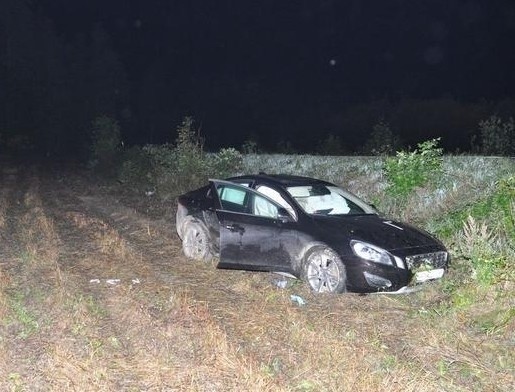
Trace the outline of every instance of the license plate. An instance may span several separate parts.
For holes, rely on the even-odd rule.
[[[444,269],[440,268],[441,269],[437,269],[425,271],[420,271],[416,273],[414,279],[415,277],[416,282],[424,282],[430,280],[438,279],[443,277],[444,273]]]

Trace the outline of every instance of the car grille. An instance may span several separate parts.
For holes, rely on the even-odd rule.
[[[423,266],[429,266],[435,268],[442,268],[446,267],[447,261],[447,251],[441,251],[437,252],[429,253],[407,256],[406,261],[409,270]]]

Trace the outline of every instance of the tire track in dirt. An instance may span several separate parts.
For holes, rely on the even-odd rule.
[[[152,390],[153,386],[181,384],[180,376],[166,378],[171,366],[161,363],[149,366],[159,349],[152,350],[152,344],[164,343],[152,330],[159,331],[160,321],[149,312],[153,298],[129,285],[90,284],[89,276],[122,272],[133,273],[145,273],[145,263],[135,270],[134,255],[120,247],[120,238],[110,225],[81,208],[80,202],[60,190],[59,186],[33,170],[25,168],[17,176],[17,180],[8,185],[4,181],[0,195],[4,214],[0,250],[2,292],[1,301],[3,315],[0,364],[0,389],[11,390],[27,387],[31,390],[64,390],[73,385],[76,390],[119,390],[132,385],[138,389]],[[150,329],[146,340],[140,333]],[[123,265],[124,256],[133,264]],[[158,383],[160,373],[165,381]]]
[[[177,383],[180,377],[170,380],[165,374],[171,365],[164,363],[152,363],[166,356],[162,354],[162,350],[171,350],[172,344],[166,344],[159,335],[163,322],[161,312],[154,304],[165,302],[164,296],[169,298],[169,282],[149,269],[141,254],[119,234],[111,219],[86,206],[71,192],[47,179],[45,187],[47,209],[57,222],[58,230],[62,239],[60,265],[66,280],[64,285],[75,298],[79,297],[90,298],[99,313],[93,320],[88,320],[95,328],[84,333],[84,338],[94,342],[105,350],[112,350],[114,356],[103,354],[108,360],[105,365],[110,387],[116,389],[132,385],[137,388],[152,389],[151,379],[166,385]],[[74,354],[74,359],[78,364],[82,359]],[[79,369],[71,369],[73,374],[81,373]],[[145,285],[147,281],[153,282],[150,289]],[[70,347],[65,356],[69,356],[74,347]],[[118,279],[111,284],[107,283],[108,279]],[[101,384],[98,380],[88,380],[91,382]],[[187,360],[186,356],[183,352],[183,360]],[[175,351],[180,352],[178,345]],[[159,380],[161,374],[163,380]]]
[[[21,169],[9,170],[8,175],[1,177],[3,222],[0,239],[0,254],[2,282],[2,305],[4,305],[1,329],[2,356],[0,366],[0,372],[6,376],[1,378],[0,388],[15,390],[21,385],[21,378],[29,380],[34,390],[45,389],[42,374],[33,371],[33,367],[45,361],[45,352],[42,343],[48,339],[45,333],[48,318],[42,305],[45,300],[45,293],[51,292],[59,278],[56,274],[55,261],[58,254],[56,247],[59,241],[53,229],[53,223],[45,214],[41,204],[38,175],[35,167],[31,166]]]
[[[3,262],[10,260],[15,255],[19,254],[19,242],[17,237],[19,222],[18,217],[23,214],[23,201],[28,190],[29,186],[29,182],[27,178],[27,173],[21,172],[13,166],[5,166],[0,173],[0,182],[1,186],[0,195],[0,214],[1,218],[0,225],[0,239],[1,243],[0,252],[0,256]]]
[[[96,358],[97,363],[105,367],[106,381],[110,388],[117,389],[128,385],[147,390],[162,390],[170,387],[174,390],[184,390],[184,386],[191,382],[214,385],[201,390],[226,390],[234,377],[223,383],[212,381],[221,377],[212,375],[217,368],[216,357],[205,353],[221,350],[223,355],[229,355],[232,366],[238,366],[231,350],[225,346],[224,335],[210,319],[210,313],[205,302],[197,299],[195,287],[205,283],[209,275],[215,275],[212,267],[206,265],[203,274],[198,275],[198,266],[187,263],[177,270],[170,261],[176,259],[180,250],[170,234],[170,228],[163,222],[156,224],[110,201],[95,197],[81,197],[81,193],[58,184],[49,176],[41,180],[45,209],[55,222],[61,241],[59,263],[63,278],[63,290],[80,309],[71,315],[90,324],[63,349],[54,345],[50,348],[50,363],[59,368],[57,385],[62,386],[67,378],[78,378],[95,385],[102,385],[100,380],[84,375],[94,367],[77,352],[89,341],[115,353],[111,355],[104,353],[105,359],[89,349],[88,353]],[[92,316],[81,298],[91,298],[101,314]],[[69,335],[74,326],[64,321],[61,326],[62,333]],[[111,286],[104,280],[109,277],[121,280]],[[91,283],[92,278],[99,278],[101,283]],[[203,331],[208,335],[199,339]],[[213,345],[221,348],[213,349]]]

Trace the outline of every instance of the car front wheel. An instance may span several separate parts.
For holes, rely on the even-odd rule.
[[[332,249],[325,247],[316,247],[308,253],[304,263],[303,270],[304,280],[308,283],[312,290],[316,292],[341,293],[346,291],[346,272],[345,267],[340,258]]]
[[[182,244],[183,252],[186,257],[201,261],[209,261],[213,258],[210,241],[207,231],[200,224],[193,222],[188,222],[184,230],[184,234]]]

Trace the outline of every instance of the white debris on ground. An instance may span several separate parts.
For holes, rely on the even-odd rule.
[[[112,286],[120,284],[122,282],[121,279],[111,278],[109,279],[105,279],[105,283]],[[99,284],[103,281],[102,280],[97,278],[92,278],[94,279],[90,279],[89,282],[91,284]],[[135,278],[130,280],[133,285],[137,284],[140,284],[141,282],[139,278]]]

